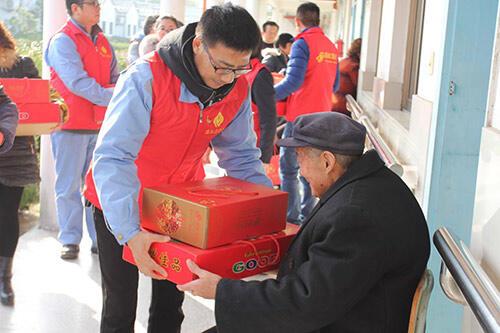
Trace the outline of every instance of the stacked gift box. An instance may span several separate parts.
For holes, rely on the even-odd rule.
[[[17,106],[19,114],[19,121],[16,133],[17,136],[47,134],[53,131],[61,122],[61,113],[58,104],[50,103],[49,90],[49,84],[48,80],[39,79],[17,78],[0,78],[0,84],[4,86],[4,91]]]
[[[186,260],[191,259],[203,268],[226,278],[242,278],[276,268],[298,230],[298,226],[286,224],[287,193],[229,177],[223,177],[179,184],[173,184],[158,188],[145,188],[143,196],[141,228],[149,231],[168,235],[175,241],[164,243],[152,243],[150,254],[154,260],[165,268],[169,280],[175,283],[185,283],[195,278],[186,266]],[[131,251],[125,246],[123,256],[126,261],[134,263]]]

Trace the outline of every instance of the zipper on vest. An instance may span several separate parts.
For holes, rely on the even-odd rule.
[[[201,124],[203,121],[203,110],[204,109],[200,108],[199,117],[199,123]]]

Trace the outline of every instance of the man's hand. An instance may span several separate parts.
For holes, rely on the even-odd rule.
[[[269,174],[270,170],[270,163],[263,163],[263,167],[266,174]]]
[[[191,292],[195,296],[199,296],[208,299],[215,299],[217,285],[221,278],[221,277],[217,275],[202,269],[195,263],[191,260],[187,260],[187,265],[191,272],[197,275],[199,279],[190,282],[183,285],[178,285],[177,287],[180,291],[184,291]]]
[[[145,275],[160,280],[165,280],[168,274],[163,267],[162,267],[153,260],[149,254],[150,245],[155,242],[159,243],[171,241],[169,236],[156,234],[144,231],[141,231],[128,241],[127,244],[131,250],[138,269]]]

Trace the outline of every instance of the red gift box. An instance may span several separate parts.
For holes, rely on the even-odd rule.
[[[145,229],[155,232],[169,235],[173,238],[197,247],[205,249],[231,243],[237,240],[254,238],[258,236],[284,230],[286,223],[287,193],[263,186],[229,177],[223,177],[179,184],[173,184],[157,188],[144,190],[141,225]]]
[[[28,104],[18,104],[19,120],[18,126],[16,132],[16,136],[26,136],[48,134],[52,132],[61,122],[61,113],[58,104],[50,103],[30,103]]]
[[[177,284],[183,284],[198,278],[188,269],[186,262],[189,258],[202,268],[225,278],[240,279],[277,268],[298,230],[298,226],[291,224],[287,224],[287,228],[283,231],[274,234],[262,236],[258,239],[236,242],[232,244],[204,250],[178,242],[153,243],[149,251],[152,258],[166,270],[168,280]],[[135,264],[131,250],[124,245],[123,254],[123,259],[130,263]]]
[[[102,123],[104,119],[107,108],[107,107],[95,105],[93,106],[94,114],[94,119],[97,124],[102,124]]]
[[[2,84],[4,88],[5,93],[17,104],[32,103],[50,103],[49,94],[49,84],[48,80],[39,79],[17,78],[0,78],[0,84]]]

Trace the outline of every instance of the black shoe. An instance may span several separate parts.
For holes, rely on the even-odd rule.
[[[13,258],[9,257],[0,257],[0,303],[7,306],[14,306],[14,293],[11,285],[12,271],[12,264]]]
[[[91,248],[91,253],[94,254],[98,254],[98,247],[96,245],[92,245]]]
[[[60,254],[61,259],[68,260],[73,260],[78,258],[79,249],[79,245],[75,244],[65,244],[67,245],[63,245],[61,252],[61,256]]]

